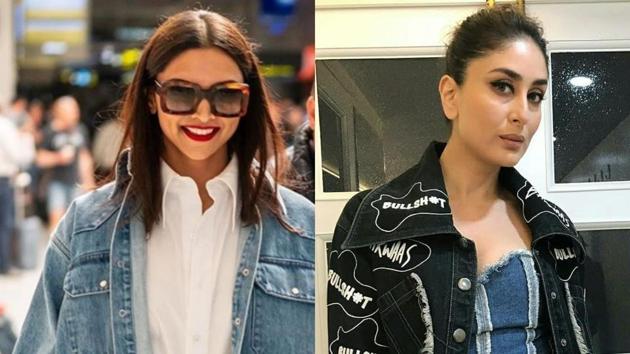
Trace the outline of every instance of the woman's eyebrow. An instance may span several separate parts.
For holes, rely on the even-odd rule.
[[[501,67],[491,70],[490,73],[495,72],[499,72],[504,74],[508,76],[512,79],[516,81],[522,81],[523,79],[522,75],[521,75],[513,70],[506,68]],[[533,82],[533,85],[547,85],[548,83],[548,79],[538,79]]]

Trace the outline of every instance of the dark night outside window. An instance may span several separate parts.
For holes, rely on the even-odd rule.
[[[585,52],[551,53],[551,63],[553,94],[553,142],[555,183],[563,183],[615,181],[630,181],[630,51],[609,52]]]

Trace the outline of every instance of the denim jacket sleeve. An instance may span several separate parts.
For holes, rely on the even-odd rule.
[[[346,238],[357,209],[365,193],[359,193],[350,200],[344,209],[334,231],[332,246],[329,255],[327,285],[328,333],[329,353],[348,352],[357,352],[383,353],[388,352],[387,342],[378,310],[377,301],[377,291],[372,278],[371,266],[367,248],[342,249],[341,245]]]
[[[63,283],[70,264],[69,237],[72,233],[75,207],[73,203],[61,220],[53,233],[46,252],[45,263],[18,340],[14,349],[14,354],[54,353],[56,345],[56,335],[58,323],[58,316],[64,297]]]

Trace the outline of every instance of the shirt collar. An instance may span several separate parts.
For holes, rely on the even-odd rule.
[[[458,234],[453,222],[439,159],[446,144],[433,141],[426,150],[419,163],[391,181],[369,192],[362,200],[355,214],[347,237],[342,246],[346,248],[361,247],[400,239],[439,234]],[[553,234],[568,236],[583,248],[582,243],[573,225],[566,215],[554,204],[542,198],[534,188],[516,169],[503,167],[499,174],[499,183],[517,198],[521,205],[521,212],[532,233],[533,243],[542,238]]]
[[[230,230],[233,231],[240,221],[240,213],[241,203],[239,191],[238,172],[238,157],[234,154],[222,172],[218,175],[206,182],[205,186],[210,196],[219,192],[222,184],[227,188],[229,196],[229,206],[231,213],[231,225]],[[162,208],[162,226],[164,227],[165,218],[164,217],[166,198],[167,193],[175,180],[193,180],[189,177],[180,175],[176,172],[161,158],[161,180],[163,189]]]
[[[131,148],[125,148],[120,154],[115,166],[115,175],[114,188],[109,196],[109,200],[113,198],[118,194],[125,191],[124,190],[127,186],[127,184],[133,176],[131,172],[131,164],[132,152]],[[236,196],[237,210],[234,210],[233,215],[240,215],[241,202],[238,179],[238,160],[236,155],[234,154],[227,167],[234,168],[236,169],[236,180],[231,189],[232,194]],[[287,209],[279,189],[278,187],[275,191],[276,197],[283,213],[283,215],[287,216]],[[266,172],[266,177],[272,187],[276,184],[268,169]],[[252,164],[255,168],[259,168],[260,165],[256,159],[253,159]],[[166,185],[164,179],[165,173],[162,173],[162,186]],[[232,163],[235,166],[231,167]]]
[[[241,203],[238,174],[239,173],[238,164],[238,159],[235,153],[233,154],[226,168],[217,176],[206,183],[206,188],[211,196],[216,184],[223,184],[228,188],[230,195],[230,205],[232,217],[231,220],[231,230],[233,231],[236,226],[240,224],[240,215]]]

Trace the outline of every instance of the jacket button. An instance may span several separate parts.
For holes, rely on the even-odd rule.
[[[292,294],[297,295],[301,292],[300,291],[298,288],[295,287],[291,289]]]
[[[470,290],[471,286],[471,281],[467,278],[463,277],[465,278],[460,278],[458,282],[458,288],[463,291],[467,291]]]
[[[457,343],[461,343],[465,341],[466,337],[466,333],[463,329],[459,328],[454,331],[453,336],[454,339]]]
[[[556,292],[551,292],[551,298],[555,300],[557,297],[557,296]]]
[[[99,285],[101,289],[106,289],[108,285],[108,282],[106,280],[102,280],[99,284]]]
[[[119,316],[123,318],[126,316],[127,316],[128,312],[128,311],[124,309],[120,309],[122,310],[119,310]]]
[[[562,347],[566,347],[567,343],[566,339],[562,338],[560,342],[560,343]]]
[[[250,270],[248,268],[244,268],[241,273],[244,277],[246,277],[250,274]]]
[[[238,317],[234,319],[234,324],[237,326],[239,326],[241,322],[241,319]]]
[[[460,242],[460,246],[465,249],[467,249],[469,245],[469,243],[467,239],[463,237],[461,237],[459,241]]]

